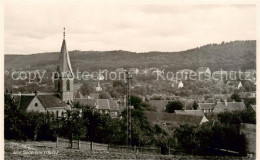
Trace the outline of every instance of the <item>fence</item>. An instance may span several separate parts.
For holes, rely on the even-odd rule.
[[[126,146],[114,145],[104,144],[92,142],[83,141],[77,140],[73,140],[71,144],[71,140],[60,138],[57,137],[56,144],[56,148],[68,148],[86,150],[95,150],[114,151],[123,151],[135,153],[151,153],[160,154],[161,152],[161,147],[144,147],[130,146]]]

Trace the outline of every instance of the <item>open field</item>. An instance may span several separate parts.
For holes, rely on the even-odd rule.
[[[72,149],[56,148],[55,142],[34,142],[36,141],[22,142],[9,141],[5,140],[5,159],[8,160],[25,159],[32,160],[30,159],[37,160],[43,160],[52,159],[59,160],[63,159],[67,160],[78,159],[170,159],[208,159],[255,159],[253,158],[248,158],[228,157],[206,157],[198,156],[176,155],[165,155],[147,154],[125,153],[121,152],[109,151],[100,151],[82,150]]]

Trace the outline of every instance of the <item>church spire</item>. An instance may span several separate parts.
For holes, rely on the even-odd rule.
[[[64,76],[68,77],[73,78],[73,74],[71,65],[70,60],[70,59],[67,49],[65,37],[65,29],[64,27],[63,36],[63,41],[60,53],[59,62],[58,71],[62,77]]]
[[[65,27],[62,29],[64,29],[63,34],[63,38],[65,41]]]
[[[62,100],[62,101],[70,103],[73,99],[74,94],[73,89],[73,84],[74,78],[70,61],[70,59],[67,48],[66,44],[65,35],[65,29],[64,27],[63,34],[63,40],[59,58],[59,63],[57,68],[57,72],[58,72],[56,75],[55,87]]]

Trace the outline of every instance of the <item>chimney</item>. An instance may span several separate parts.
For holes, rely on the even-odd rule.
[[[227,100],[224,101],[225,105],[226,107],[227,105]]]
[[[233,103],[235,103],[235,100],[233,100]]]
[[[33,92],[35,93],[35,96],[38,96],[38,91]]]

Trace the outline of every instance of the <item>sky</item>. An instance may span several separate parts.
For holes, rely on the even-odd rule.
[[[247,4],[199,4],[149,3],[149,1],[140,3],[136,2],[131,3],[115,2],[108,2],[62,3],[31,2],[29,3],[4,3],[4,32],[5,54],[27,54],[47,52],[59,52],[61,47],[63,36],[63,28],[66,27],[66,35],[67,47],[69,51],[76,50],[88,51],[91,50],[99,51],[118,50],[124,50],[136,52],[163,51],[180,51],[198,47],[212,43],[218,43],[239,40],[256,40],[256,6]]]

